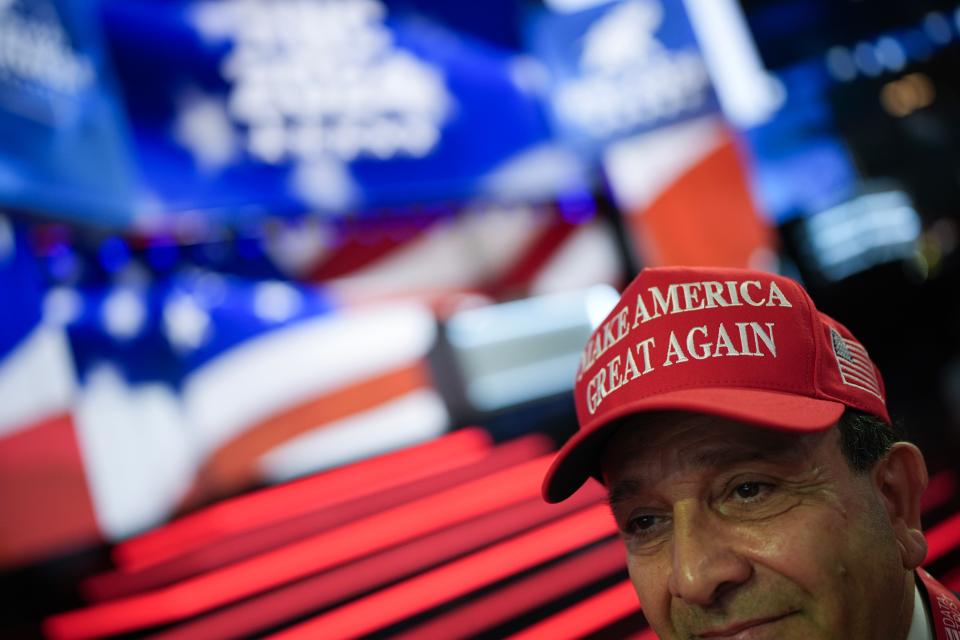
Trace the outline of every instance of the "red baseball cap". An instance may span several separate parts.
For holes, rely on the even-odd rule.
[[[793,280],[765,272],[736,269],[669,267],[644,269],[626,289],[615,308],[593,332],[583,352],[577,372],[574,391],[579,431],[562,447],[543,481],[542,494],[548,502],[560,502],[574,493],[591,476],[597,476],[600,450],[622,417],[643,412],[677,410],[713,415],[773,429],[802,433],[828,429],[848,406],[876,416],[889,423],[882,377],[865,349],[844,326],[817,310],[807,292]]]

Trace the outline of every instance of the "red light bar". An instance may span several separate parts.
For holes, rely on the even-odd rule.
[[[61,640],[99,637],[177,621],[356,559],[377,551],[537,495],[542,477],[552,458],[551,454],[484,478],[381,512],[287,546],[159,590],[56,615],[44,621],[44,630],[48,637]]]
[[[397,636],[390,636],[395,640],[418,640],[424,638],[460,638],[473,637],[521,614],[583,587],[597,580],[625,569],[623,544],[618,540],[611,540],[524,578],[492,593],[442,614]]]
[[[272,636],[276,640],[300,640],[354,638],[394,623],[546,561],[614,533],[615,528],[606,505],[596,505],[560,520],[405,581],[316,617]]]
[[[550,640],[582,638],[640,610],[636,593],[630,581],[624,581],[550,617],[543,620],[512,636],[510,640]]]
[[[465,458],[490,449],[490,436],[480,428],[467,428],[427,443],[360,462],[304,479],[225,501],[115,546],[113,553],[114,561],[126,570],[141,569],[202,546],[225,535],[255,528],[349,500],[372,494],[403,482],[407,482],[459,464]]]
[[[957,567],[942,577],[941,583],[949,589],[953,591],[957,591],[960,590],[960,567]]]
[[[928,546],[928,552],[924,564],[926,566],[934,562],[952,550],[960,546],[960,512],[937,524],[925,533]]]
[[[930,478],[927,488],[921,499],[921,508],[923,512],[931,511],[949,502],[955,495],[957,482],[956,473],[951,470],[947,470],[938,473]]]
[[[275,590],[263,595],[211,613],[196,620],[188,621],[156,636],[154,640],[215,640],[250,636],[317,612],[413,574],[482,547],[508,538],[530,528],[561,517],[600,500],[603,492],[596,490],[574,497],[560,505],[548,505],[537,497],[366,557],[355,562]],[[623,561],[621,552],[617,558],[622,567]]]
[[[473,460],[473,455],[463,458],[461,465],[399,486],[341,504],[333,505],[261,528],[228,535],[205,546],[136,572],[117,571],[94,576],[81,585],[82,591],[89,600],[98,601],[127,596],[158,588],[241,560],[393,507],[497,472],[548,452],[551,447],[549,439],[540,434],[532,434],[511,441],[495,449],[478,460]]]

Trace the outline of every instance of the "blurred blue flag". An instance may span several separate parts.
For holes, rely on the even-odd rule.
[[[388,15],[386,4],[373,0],[333,2],[268,2],[123,0],[105,5],[105,26],[132,123],[138,161],[156,212],[203,209],[237,219],[314,210],[337,212],[380,205],[470,197],[483,188],[485,177],[550,138],[538,94],[518,79],[516,54],[474,41],[410,11]]]

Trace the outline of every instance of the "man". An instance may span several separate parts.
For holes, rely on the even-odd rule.
[[[626,290],[615,308],[594,332],[583,353],[574,386],[580,431],[561,449],[543,484],[544,498],[553,503],[567,498],[592,476],[605,484],[614,516],[626,545],[628,570],[649,623],[661,638],[960,640],[960,602],[919,567],[927,552],[920,526],[920,498],[928,478],[920,450],[897,437],[887,412],[882,378],[863,347],[846,328],[817,310],[807,293],[793,280],[761,272],[721,269],[663,268],[644,270]]]

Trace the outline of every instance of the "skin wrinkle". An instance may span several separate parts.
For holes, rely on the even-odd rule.
[[[904,638],[912,609],[911,579],[888,513],[867,473],[855,474],[841,455],[838,430],[797,436],[704,416],[660,414],[639,429],[635,423],[620,428],[605,448],[602,465],[612,511],[626,543],[629,573],[651,624],[662,638],[698,638],[697,634],[752,620],[783,616],[780,620],[754,630],[773,638]],[[653,515],[652,540],[641,539],[631,531],[630,521],[642,515]],[[745,482],[754,490],[757,482],[773,484],[747,501],[735,493]],[[865,611],[862,602],[881,603],[881,608]]]

